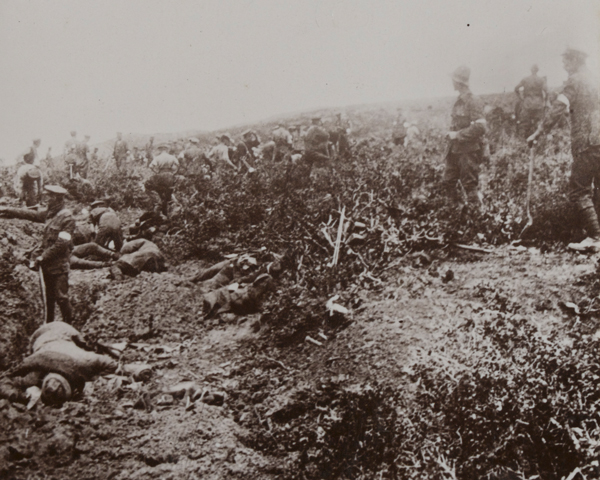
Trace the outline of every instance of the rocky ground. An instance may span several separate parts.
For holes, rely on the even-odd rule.
[[[142,273],[139,277],[117,281],[108,280],[106,270],[71,272],[73,292],[95,290],[95,300],[82,331],[107,343],[134,342],[124,354],[127,361],[150,362],[155,372],[151,381],[142,385],[121,377],[101,378],[88,385],[82,400],[65,404],[60,410],[39,405],[33,412],[4,400],[0,402],[0,417],[3,427],[0,444],[4,452],[0,469],[4,478],[280,478],[295,473],[311,472],[311,455],[317,456],[318,437],[325,432],[319,425],[338,421],[339,392],[362,392],[376,385],[405,386],[406,395],[411,393],[410,366],[418,357],[436,356],[436,347],[448,332],[461,324],[480,321],[499,300],[519,306],[521,314],[543,329],[568,325],[568,316],[559,306],[559,302],[577,300],[581,294],[577,279],[595,268],[590,258],[560,252],[541,253],[537,248],[504,246],[486,254],[458,251],[424,266],[408,258],[389,268],[379,288],[354,292],[364,303],[349,315],[350,322],[336,329],[324,328],[293,347],[277,348],[265,341],[261,315],[204,320],[197,286],[187,281],[201,265],[197,262],[187,262],[161,274]],[[186,398],[164,392],[183,382],[194,382],[201,398]],[[31,299],[35,275],[23,270],[19,281]],[[346,468],[351,468],[353,460],[349,455]]]

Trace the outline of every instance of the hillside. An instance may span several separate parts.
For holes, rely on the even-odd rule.
[[[70,279],[77,329],[106,344],[128,344],[124,360],[149,362],[154,372],[149,382],[114,376],[88,383],[82,398],[55,409],[40,405],[29,411],[19,404],[0,399],[0,471],[3,478],[256,478],[408,478],[419,479],[526,478],[561,479],[578,469],[588,478],[598,477],[600,375],[596,269],[594,259],[565,251],[565,242],[583,238],[564,191],[570,164],[568,132],[560,130],[537,146],[532,206],[534,224],[523,234],[529,153],[510,123],[498,125],[490,160],[482,165],[481,184],[485,208],[480,214],[452,208],[439,190],[451,98],[403,105],[405,117],[418,122],[422,138],[405,149],[390,142],[396,105],[350,107],[342,111],[352,124],[353,156],[309,175],[301,164],[263,163],[252,176],[223,172],[180,179],[170,218],[152,237],[169,259],[168,271],[110,280],[106,269],[72,272]],[[0,219],[0,281],[5,295],[0,329],[9,346],[0,363],[6,369],[25,354],[26,340],[41,318],[36,275],[19,264],[40,230],[17,220]],[[193,280],[203,268],[224,258],[251,258],[249,270],[276,263],[282,269],[258,311],[206,315],[203,284]],[[122,218],[130,225],[147,205],[138,183],[148,172],[136,165],[125,178],[97,164],[91,174],[95,189],[79,198],[112,196]],[[306,123],[313,112],[252,125],[264,139],[276,123]],[[510,95],[485,99],[510,111]],[[334,263],[337,230],[341,245]],[[235,136],[248,126],[230,129]],[[174,391],[183,381],[192,386]],[[77,213],[83,206],[69,200]],[[330,118],[337,111],[319,111]]]

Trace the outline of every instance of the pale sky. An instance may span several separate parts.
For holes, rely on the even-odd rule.
[[[596,0],[263,0],[211,1],[203,0],[0,0],[0,105],[0,157],[10,162],[37,137],[41,138],[41,155],[51,146],[59,154],[70,130],[77,130],[79,137],[90,133],[92,144],[114,137],[116,131],[151,134],[195,130],[211,130],[259,120],[278,114],[327,107],[454,95],[448,73],[463,63],[472,68],[471,85],[474,93],[509,91],[527,74],[532,63],[537,63],[551,86],[559,86],[566,78],[560,55],[568,44],[579,45],[590,53],[589,65],[597,72],[600,37],[600,2]]]

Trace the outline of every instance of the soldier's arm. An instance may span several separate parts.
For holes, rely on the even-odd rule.
[[[0,218],[21,219],[31,221],[38,223],[44,223],[46,219],[47,210],[37,211],[28,209],[20,208],[0,207]]]
[[[469,126],[458,131],[456,139],[461,142],[470,142],[479,140],[486,132],[486,121],[484,116],[482,103],[477,98],[472,98],[469,102],[467,106],[471,120],[471,122]]]
[[[551,130],[565,113],[569,112],[571,100],[575,97],[576,93],[575,87],[572,82],[567,81],[562,91],[552,105],[550,109],[534,134],[536,136],[542,133],[542,132]]]
[[[66,256],[68,255],[73,243],[72,237],[73,237],[76,226],[75,221],[72,215],[70,215],[62,222],[60,231],[56,241],[42,252],[41,259],[42,264],[48,263],[55,259]]]
[[[516,86],[514,90],[514,91],[519,97],[521,96],[520,89],[525,86],[522,84],[524,83],[522,79]]]

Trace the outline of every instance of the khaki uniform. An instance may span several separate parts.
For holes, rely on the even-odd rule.
[[[600,101],[597,81],[585,66],[577,72],[569,76],[560,94],[542,123],[542,129],[547,130],[556,125],[563,117],[566,112],[570,112],[571,134],[571,146],[573,158],[573,163],[569,187],[569,196],[571,201],[575,202],[584,216],[589,237],[600,238],[600,228],[593,202],[593,186],[600,187]]]
[[[522,101],[520,105],[519,111],[517,119],[520,125],[522,134],[527,137],[533,133],[544,116],[544,105],[547,94],[546,79],[533,74],[522,80],[515,88],[515,92],[518,94],[520,89],[523,88]]]
[[[305,150],[304,161],[311,166],[324,166],[328,164],[330,160],[328,146],[329,138],[329,134],[323,127],[316,125],[312,125],[308,130],[304,139],[305,145]]]
[[[156,173],[145,182],[145,188],[155,206],[160,204],[163,215],[167,216],[168,212],[168,203],[171,201],[175,183],[175,174],[179,168],[179,163],[176,157],[164,151],[153,159],[149,167]]]
[[[121,227],[121,222],[115,211],[111,208],[105,207],[100,207],[98,208],[94,208],[90,213],[92,224],[98,227],[98,231],[94,242],[106,249],[112,240],[116,251],[120,251],[123,244],[123,235]]]
[[[72,309],[68,295],[68,284],[69,262],[73,246],[72,238],[75,231],[75,221],[72,213],[69,209],[63,208],[57,214],[46,219],[41,248],[41,266],[46,288],[47,322],[53,322],[55,314],[55,304],[58,303],[64,323],[72,323]]]
[[[444,175],[444,183],[449,195],[454,201],[458,201],[457,183],[460,181],[466,193],[469,202],[479,203],[479,199],[477,194],[480,166],[482,159],[484,143],[483,142],[486,129],[482,102],[468,90],[459,95],[452,109],[451,131],[458,132],[456,140],[451,140],[446,157],[446,169]]]
[[[113,155],[115,159],[116,165],[118,170],[125,166],[128,152],[129,149],[127,143],[123,140],[117,140],[114,146]]]

